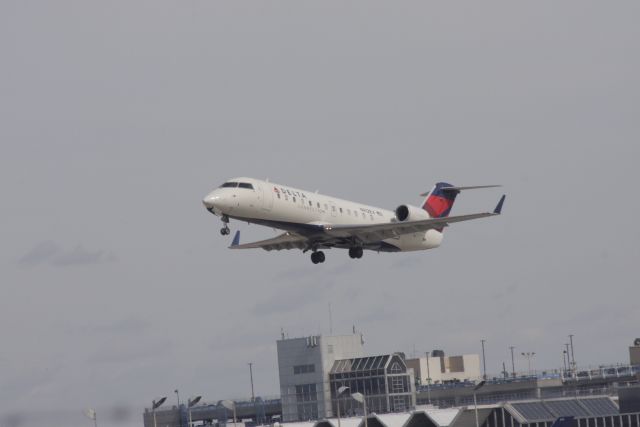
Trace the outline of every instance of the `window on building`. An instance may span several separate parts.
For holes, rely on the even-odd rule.
[[[311,373],[315,372],[315,365],[313,364],[308,364],[306,365],[298,365],[294,366],[294,374],[298,374]]]

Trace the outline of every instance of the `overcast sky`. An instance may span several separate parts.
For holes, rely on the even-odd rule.
[[[321,1],[221,2],[210,0],[164,1],[41,1],[3,0],[0,4],[0,184],[2,207],[0,226],[0,426],[15,425],[15,415],[65,417],[71,425],[84,425],[81,408],[97,406],[100,414],[120,404],[134,411],[127,425],[140,427],[142,410],[155,396],[200,393],[207,401],[251,395],[247,363],[253,361],[257,395],[278,394],[276,345],[282,327],[291,337],[329,332],[328,303],[332,304],[334,333],[349,333],[353,325],[364,333],[367,353],[443,349],[449,354],[480,353],[480,339],[486,338],[488,371],[499,372],[512,344],[520,351],[535,351],[535,368],[557,368],[568,333],[575,334],[576,361],[581,365],[628,362],[628,347],[640,333],[638,296],[640,144],[640,4],[636,1],[436,2]],[[457,200],[453,214],[491,210],[504,190],[507,194],[503,216],[451,226],[438,250],[405,254],[368,254],[354,262],[341,250],[328,251],[326,263],[314,266],[302,252],[228,251],[229,237],[219,236],[220,221],[202,208],[201,197],[231,176],[253,176],[391,209],[402,203],[420,204],[420,194],[442,179],[457,185],[504,184],[504,188],[465,193]],[[247,241],[274,235],[272,230],[232,222]]]

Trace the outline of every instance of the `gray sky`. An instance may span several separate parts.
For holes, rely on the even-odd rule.
[[[640,5],[637,1],[445,2],[275,2],[3,0],[0,4],[0,190],[2,195],[0,333],[0,425],[11,414],[62,413],[81,426],[80,408],[133,407],[132,425],[141,425],[141,408],[157,395],[202,393],[207,400],[250,395],[247,362],[253,360],[257,395],[278,393],[275,343],[282,327],[293,337],[328,331],[328,302],[332,303],[334,332],[348,333],[353,325],[364,332],[369,353],[443,348],[447,353],[480,352],[480,338],[487,338],[488,370],[496,373],[509,358],[508,345],[536,353],[535,367],[559,367],[567,333],[576,333],[576,359],[580,365],[628,361],[627,347],[638,334],[639,202],[637,196],[640,125]],[[344,251],[328,251],[326,264],[315,266],[301,252],[228,252],[229,239],[219,236],[220,222],[202,208],[201,197],[230,176],[253,176],[392,209],[402,203],[420,203],[419,194],[441,179],[460,185],[503,183],[508,194],[503,217],[451,226],[440,249],[421,253],[377,255],[372,252],[353,262]],[[453,210],[457,214],[492,209],[501,192],[487,190],[462,194]],[[234,223],[246,241],[273,235],[273,231]]]

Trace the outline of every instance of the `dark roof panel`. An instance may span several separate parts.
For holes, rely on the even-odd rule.
[[[562,400],[549,400],[544,402],[547,407],[556,417],[565,416],[575,416],[580,417],[585,416],[589,416],[590,414],[584,407],[579,404],[577,400],[571,399],[564,399]]]
[[[610,398],[606,397],[600,397],[596,398],[583,398],[579,399],[582,404],[594,415],[598,416],[613,415],[619,414],[619,409],[613,402]]]
[[[540,402],[520,402],[518,403],[511,403],[511,405],[527,422],[544,421],[549,421],[555,419],[554,415]]]

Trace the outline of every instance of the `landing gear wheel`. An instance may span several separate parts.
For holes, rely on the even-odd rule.
[[[311,255],[311,260],[314,264],[323,263],[325,260],[325,256],[324,252],[320,251],[316,251],[318,252],[313,252]]]
[[[353,259],[358,259],[362,257],[363,255],[363,249],[360,247],[352,247],[350,248],[349,249],[349,256]]]
[[[230,229],[226,226],[222,228],[221,229],[220,231],[221,235],[226,235],[230,234]]]

